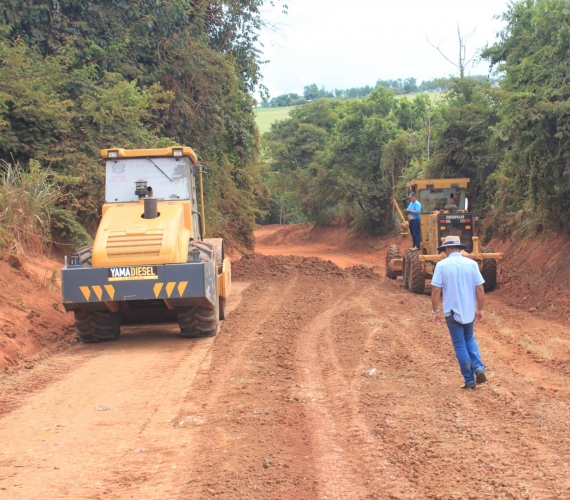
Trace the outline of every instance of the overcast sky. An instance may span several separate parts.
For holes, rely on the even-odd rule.
[[[413,77],[420,81],[457,73],[457,69],[443,58],[427,41],[426,37],[437,46],[455,63],[458,57],[457,24],[464,35],[475,29],[474,35],[467,41],[468,58],[487,43],[492,44],[505,23],[499,19],[493,19],[507,8],[508,0],[284,0],[289,7],[287,15],[282,14],[280,6],[264,8],[264,18],[278,27],[277,31],[264,30],[261,37],[263,58],[271,61],[262,67],[263,81],[273,96],[291,92],[302,93],[304,86],[314,83],[329,89],[373,85],[379,79],[391,79]],[[487,74],[488,66],[484,61],[476,66],[467,68],[470,74]]]

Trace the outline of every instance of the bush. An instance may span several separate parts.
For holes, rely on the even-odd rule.
[[[51,214],[62,195],[57,183],[51,179],[51,172],[47,170],[42,170],[38,162],[31,160],[28,169],[23,168],[19,162],[12,164],[0,160],[0,249],[21,255],[28,251],[41,251],[45,245],[51,241]]]

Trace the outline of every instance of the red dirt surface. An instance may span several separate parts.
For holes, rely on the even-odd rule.
[[[75,335],[70,327],[69,317],[61,305],[61,295],[59,285],[59,269],[61,265],[46,258],[37,256],[23,260],[11,255],[6,261],[0,261],[0,370],[7,372],[23,367],[31,370],[34,365],[52,354],[75,343]]]
[[[389,241],[355,235],[345,228],[331,227],[319,227],[313,228],[309,225],[269,225],[267,226],[259,226],[256,232],[256,251],[265,255],[279,255],[312,256],[331,261],[343,268],[359,264],[369,266],[379,270],[385,256],[385,251]]]
[[[529,311],[537,315],[564,321],[570,320],[570,291],[568,285],[570,281],[570,240],[569,236],[552,235],[543,238],[539,237],[518,241],[503,241],[496,239],[490,242],[488,246],[499,252],[504,252],[505,257],[502,266],[503,273],[501,277],[496,295],[507,304]]]
[[[490,380],[473,391],[460,390],[461,378],[447,330],[430,322],[430,297],[404,292],[400,281],[383,277],[384,243],[343,236],[340,229],[317,232],[288,228],[262,228],[258,252],[233,263],[234,289],[228,303],[230,311],[217,337],[193,341],[180,338],[175,326],[126,327],[118,342],[95,345],[76,345],[34,368],[6,376],[0,423],[0,498],[44,498],[325,499],[570,499],[570,422],[570,330],[564,323],[504,304],[510,284],[488,297],[485,321],[477,324],[476,333]],[[364,264],[374,264],[377,274]]]

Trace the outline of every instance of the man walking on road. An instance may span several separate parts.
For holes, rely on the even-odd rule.
[[[410,250],[418,250],[420,247],[421,238],[420,231],[420,223],[421,205],[419,201],[417,201],[416,195],[413,191],[410,195],[410,202],[405,212],[407,213],[409,222],[409,227],[412,238],[413,244]]]
[[[447,257],[437,263],[431,283],[432,287],[432,306],[433,322],[441,325],[441,316],[439,312],[439,304],[443,290],[443,312],[451,337],[457,359],[465,382],[462,388],[467,389],[475,389],[477,383],[481,384],[487,380],[476,339],[474,337],[474,320],[483,321],[484,293],[483,285],[484,280],[475,261],[461,255],[461,250],[467,247],[461,243],[459,236],[447,236],[437,251],[446,253]]]

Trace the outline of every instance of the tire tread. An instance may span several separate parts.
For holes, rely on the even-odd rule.
[[[488,292],[492,291],[496,288],[497,282],[497,263],[496,259],[485,259],[483,262],[481,273],[485,282],[483,285],[485,291]],[[494,253],[492,248],[484,247],[482,249],[482,253]]]
[[[392,259],[396,259],[400,258],[400,253],[399,248],[396,244],[391,244],[387,250],[386,259],[385,272],[385,276],[391,279],[396,279],[398,275],[397,273],[391,273],[389,270],[389,264]]]
[[[416,251],[410,251],[410,268],[409,285],[409,289],[414,293],[419,294],[423,294],[425,290],[425,275],[422,269],[423,268],[422,263],[419,259],[420,251],[418,250]]]
[[[77,336],[80,341],[84,343],[91,343],[103,341],[117,340],[120,334],[120,314],[116,313],[101,311],[89,311],[82,309],[74,311],[74,317]]]

